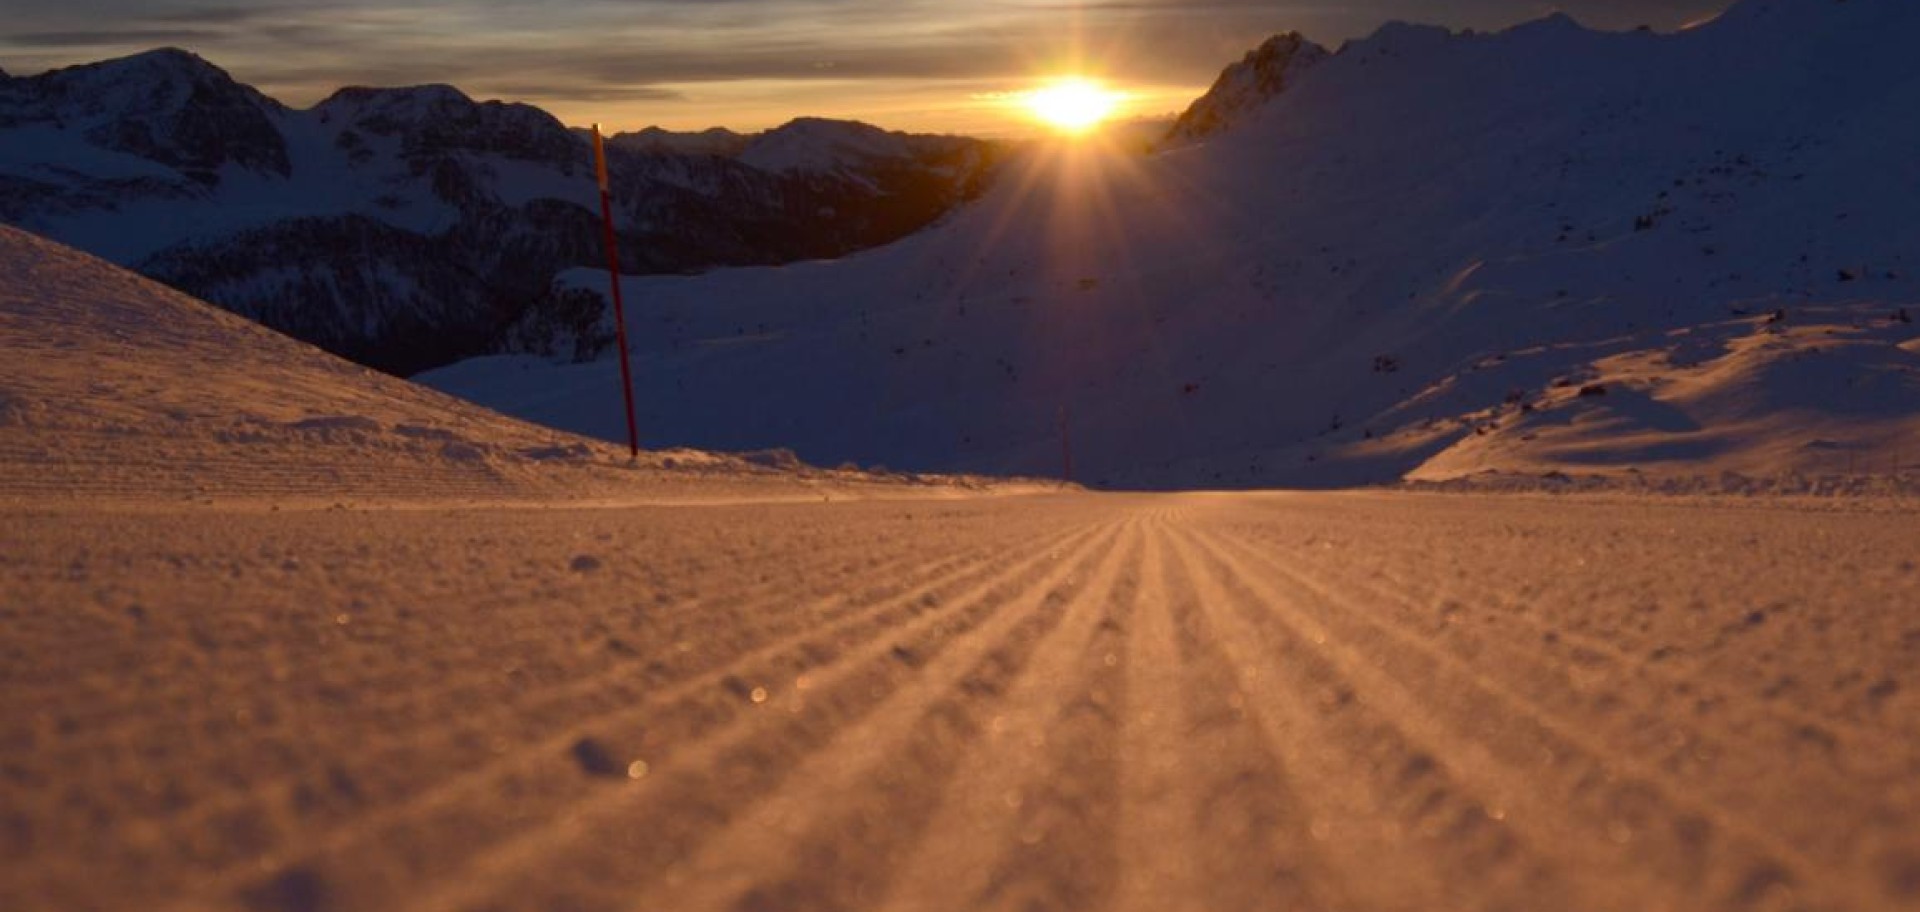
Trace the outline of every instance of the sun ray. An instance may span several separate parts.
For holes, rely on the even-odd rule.
[[[1061,77],[1020,96],[1030,116],[1058,131],[1069,134],[1085,133],[1109,119],[1121,108],[1126,96],[1108,88],[1097,81],[1082,77]]]

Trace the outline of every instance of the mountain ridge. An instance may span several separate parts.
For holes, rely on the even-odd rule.
[[[1773,7],[1751,0],[1720,21],[1675,33],[1599,32],[1559,19],[1487,35],[1399,25],[1345,46],[1221,130],[1138,161],[1067,144],[1031,151],[985,197],[921,234],[834,262],[626,281],[645,425],[686,444],[746,450],[778,440],[812,461],[875,460],[910,469],[1041,473],[1060,465],[1062,421],[1070,428],[1077,478],[1120,487],[1342,486],[1482,473],[1815,474],[1894,464],[1896,452],[1920,453],[1920,364],[1910,315],[1919,310],[1920,162],[1901,152],[1920,143],[1920,89],[1903,50],[1920,25],[1920,6],[1876,0]],[[607,436],[609,364],[485,358],[432,373],[424,381],[537,420]],[[604,273],[574,271],[565,281],[586,295],[605,282]]]
[[[363,363],[402,375],[506,346],[509,325],[545,320],[536,312],[553,304],[552,276],[567,268],[603,262],[589,143],[550,114],[528,104],[475,100],[454,86],[343,87],[305,110],[283,106],[191,52],[169,48],[0,81],[0,220],[66,242]],[[614,143],[609,152],[624,269],[640,273],[680,273],[726,265],[767,264],[842,254],[897,238],[938,217],[985,187],[1002,153],[995,145],[956,138],[917,139],[874,154],[834,156],[835,141],[855,149],[874,127],[817,120],[826,152],[788,168],[768,171],[738,157]]]
[[[1304,72],[1328,56],[1327,50],[1296,32],[1288,32],[1271,37],[1239,62],[1224,69],[1209,90],[1187,108],[1167,131],[1163,144],[1197,141],[1227,129],[1237,120],[1287,89]]]

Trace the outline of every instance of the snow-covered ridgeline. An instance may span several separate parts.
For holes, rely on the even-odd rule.
[[[506,325],[549,301],[550,277],[563,268],[599,262],[596,195],[586,139],[541,110],[527,105],[475,101],[453,87],[346,88],[307,110],[290,110],[188,52],[168,49],[33,76],[0,78],[0,220],[80,247],[365,363],[403,372],[499,347]],[[936,218],[983,186],[997,153],[975,140],[891,134],[860,124],[806,119],[752,138],[712,132],[696,143],[656,131],[615,139],[611,161],[629,271],[669,272],[837,255],[896,238]],[[309,279],[290,285],[275,279],[291,268]],[[430,303],[412,292],[432,288]]]
[[[1028,155],[984,199],[922,235],[835,262],[627,281],[645,423],[678,442],[729,449],[789,444],[812,461],[863,460],[913,468],[1045,472],[1058,465],[1064,409],[1083,479],[1150,486],[1359,483],[1480,471],[1837,472],[1920,461],[1920,359],[1910,318],[1920,311],[1920,121],[1920,88],[1907,51],[1920,32],[1920,6],[1893,0],[1746,0],[1718,20],[1678,34],[1596,32],[1560,15],[1492,35],[1397,24],[1327,55],[1289,37],[1230,69],[1202,107],[1231,113],[1145,162],[1068,145]],[[602,396],[614,366],[507,359],[468,362],[426,378],[435,385],[537,420],[612,437],[620,424]],[[591,294],[605,277],[582,271],[566,282]]]

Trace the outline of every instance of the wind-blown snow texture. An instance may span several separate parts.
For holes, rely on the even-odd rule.
[[[536,107],[473,100],[449,86],[343,89],[307,111],[290,110],[188,52],[162,50],[30,77],[0,77],[0,220],[69,243],[359,362],[402,373],[492,351],[552,351],[555,330],[575,335],[569,302],[550,287],[560,269],[604,262],[588,141]],[[728,147],[724,131],[702,143],[657,132],[616,139],[610,156],[626,270],[650,274],[837,255],[901,237],[981,189],[997,153],[974,140],[890,134],[859,124],[807,119]],[[811,152],[792,161],[752,156],[764,146]]]
[[[1083,480],[1142,486],[1336,485],[1498,470],[1661,475],[1885,474],[1920,463],[1920,259],[1920,70],[1912,65],[1920,5],[1892,0],[1746,0],[1715,22],[1678,34],[1596,33],[1558,16],[1490,35],[1394,24],[1321,60],[1309,45],[1292,49],[1278,93],[1259,104],[1261,55],[1227,72],[1209,103],[1234,119],[1145,160],[1067,144],[1023,159],[980,201],[920,236],[840,261],[627,281],[644,423],[676,442],[723,449],[786,445],[813,461],[856,460],[922,469],[1057,472],[1063,409]],[[472,361],[427,376],[429,384],[538,421],[606,437],[619,427],[599,390],[615,382],[611,361],[571,366],[513,357]],[[605,277],[577,271],[567,281],[590,291]]]

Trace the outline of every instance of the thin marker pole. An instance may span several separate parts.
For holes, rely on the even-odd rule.
[[[615,312],[622,387],[631,457],[637,459],[638,452],[637,433],[627,334],[620,281],[617,238],[613,222],[609,178],[603,138],[599,124],[595,123],[592,128],[596,172],[603,218],[604,240],[608,260],[611,296]]]
[[[1062,445],[1062,476],[1063,484],[1072,484],[1073,469],[1070,426],[1069,427],[1067,408],[1063,406],[1058,409],[1058,424]]]

